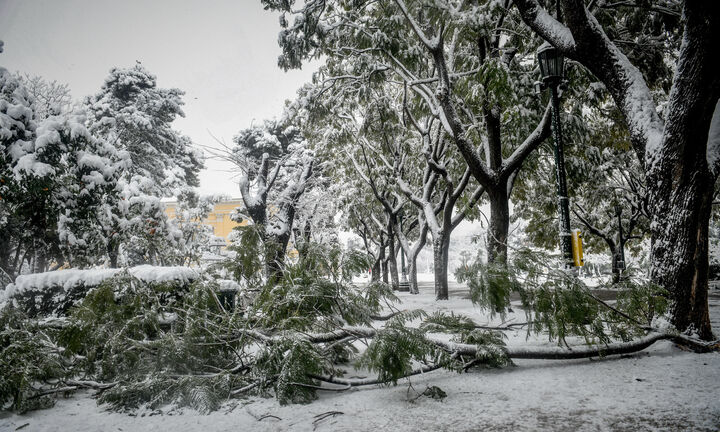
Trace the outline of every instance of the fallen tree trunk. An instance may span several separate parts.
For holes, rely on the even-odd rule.
[[[609,344],[602,346],[581,346],[574,349],[568,349],[560,347],[503,347],[509,359],[520,359],[565,360],[627,354],[640,351],[661,340],[671,340],[678,344],[691,349],[696,352],[705,352],[716,351],[720,349],[720,341],[708,342],[698,341],[682,335],[675,335],[653,331],[640,339],[628,342]],[[343,389],[318,387],[319,390],[341,391],[360,386],[383,384],[388,383],[377,378],[347,379],[314,375],[310,377],[326,383],[346,386]],[[314,342],[327,342],[341,335],[345,337],[351,335],[358,337],[372,338],[378,333],[375,329],[353,327],[323,334],[309,335],[310,340]],[[436,338],[428,337],[430,342],[445,350],[452,352],[454,356],[463,356],[476,357],[478,350],[478,346],[474,345],[453,343]],[[444,364],[433,364],[420,367],[403,376],[405,378],[439,369]]]
[[[720,340],[711,342],[696,340],[687,336],[662,332],[649,329],[648,335],[634,341],[613,343],[600,346],[580,346],[570,349],[559,347],[503,347],[506,353],[510,359],[530,359],[561,360],[585,358],[624,354],[640,351],[661,340],[670,340],[677,344],[699,353],[715,351],[720,350]],[[311,333],[304,335],[311,343],[324,343],[333,342],[349,337],[372,339],[381,331],[370,327],[347,326],[336,330],[324,333]],[[429,335],[428,341],[445,350],[462,355],[475,356],[477,352],[477,346],[473,345],[450,342]],[[279,341],[283,336],[268,336],[255,331],[245,331],[250,335],[265,342]]]
[[[672,339],[674,336],[664,333],[652,332],[647,335],[637,340],[628,342],[608,344],[603,346],[581,346],[570,349],[559,347],[505,347],[504,349],[510,359],[528,359],[559,360],[576,359],[624,354],[640,351],[661,340]],[[447,350],[458,353],[461,355],[474,356],[477,352],[477,346],[464,344],[459,344],[428,338],[433,343]]]

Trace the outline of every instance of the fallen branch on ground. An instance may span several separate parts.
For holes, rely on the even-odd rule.
[[[346,388],[339,389],[319,388],[319,390],[342,391],[353,387],[382,384],[386,384],[388,381],[377,379],[379,378],[371,378],[352,380],[334,377],[326,377],[315,375],[310,375],[311,378],[328,383],[346,386]],[[415,369],[401,378],[405,378],[433,371],[442,367],[442,364],[434,364]]]
[[[656,331],[634,341],[609,344],[601,346],[580,346],[570,349],[559,347],[503,347],[509,359],[565,360],[598,357],[634,353],[642,350],[661,340],[669,340],[700,353],[720,350],[720,341],[710,342],[702,342],[683,335],[675,335]],[[347,379],[312,375],[311,378],[328,383],[346,386],[345,388],[337,389],[319,387],[320,390],[344,391],[354,387],[388,383],[376,378],[356,379]],[[427,337],[428,341],[456,356],[464,356],[475,357],[478,352],[478,347],[474,345],[454,343],[433,337]],[[331,337],[352,334],[357,335],[361,334],[368,338],[374,337],[378,332],[374,329],[353,327],[319,335],[310,335],[310,340],[325,341]],[[403,376],[404,378],[432,371],[441,368],[443,364],[434,364],[418,368]]]

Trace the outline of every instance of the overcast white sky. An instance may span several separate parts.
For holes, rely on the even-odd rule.
[[[310,80],[316,65],[285,73],[277,67],[279,23],[277,15],[263,10],[258,0],[0,0],[0,39],[5,42],[5,52],[0,54],[0,65],[8,69],[67,83],[76,99],[97,92],[112,66],[129,67],[140,61],[157,77],[161,87],[177,87],[185,91],[185,118],[177,121],[174,126],[201,145],[214,145],[213,135],[229,143],[238,131],[256,121],[280,115],[285,100],[294,98],[297,87]],[[235,179],[228,165],[208,159],[207,168],[201,175],[201,192],[238,195]]]

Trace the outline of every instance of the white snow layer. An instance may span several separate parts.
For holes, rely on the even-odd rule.
[[[706,154],[708,166],[714,175],[718,175],[718,170],[720,162],[720,98],[716,104],[709,130]]]
[[[71,269],[24,275],[18,276],[14,283],[7,286],[4,291],[0,291],[0,303],[26,290],[40,290],[60,286],[66,291],[81,284],[89,286],[97,286],[105,280],[112,277],[124,269],[89,269],[85,270]],[[130,274],[146,283],[176,281],[186,283],[197,278],[199,274],[191,268],[178,266],[172,267],[160,267],[148,265],[142,265],[126,269]]]
[[[640,353],[597,359],[552,361],[536,360],[516,360],[517,367],[492,370],[475,370],[462,374],[446,371],[435,371],[399,381],[397,386],[369,386],[341,392],[319,392],[319,399],[309,404],[280,406],[275,399],[252,398],[232,400],[211,415],[202,415],[192,410],[167,407],[153,411],[142,411],[132,414],[109,412],[105,406],[98,406],[91,392],[68,398],[58,398],[56,407],[23,415],[9,414],[0,418],[0,430],[65,431],[85,432],[96,431],[309,431],[319,432],[342,431],[356,432],[367,431],[496,431],[717,431],[720,424],[720,353],[696,354],[677,349],[670,341],[661,341]],[[466,288],[451,282],[449,301],[435,302],[432,284],[421,284],[419,296],[399,292],[400,309],[424,308],[428,313],[438,310],[465,314],[482,323],[492,321],[466,298]],[[508,333],[508,347],[553,347],[542,337],[526,336],[525,330]],[[437,386],[447,393],[447,398],[441,401],[418,395],[429,386]],[[720,328],[720,298],[712,295],[710,315],[714,326]],[[507,320],[517,322],[525,319],[524,313],[515,307],[516,312],[508,314]],[[362,375],[372,376],[370,372],[356,371]]]

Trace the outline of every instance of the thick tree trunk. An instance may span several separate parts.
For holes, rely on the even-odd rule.
[[[281,240],[279,239],[266,242],[265,270],[267,282],[276,281],[281,277],[284,266],[284,263],[286,248],[281,245]]]
[[[448,233],[443,232],[433,237],[434,276],[436,297],[437,300],[446,300],[449,298],[448,279],[448,267],[449,241],[450,237]]]
[[[492,189],[487,189],[488,196],[490,201],[490,216],[489,227],[487,235],[487,243],[488,263],[497,262],[506,262],[507,256],[507,244],[510,220],[509,205],[507,191],[505,187],[497,187]]]
[[[720,7],[717,2],[686,2],[684,10],[685,32],[670,97],[668,113],[660,147],[647,150],[647,179],[652,215],[651,230],[653,234],[651,279],[669,291],[672,302],[672,323],[681,331],[696,332],[702,339],[709,340],[713,337],[709,320],[708,299],[708,231],[713,191],[718,171],[716,142],[709,143],[709,131],[716,111],[720,109],[720,77],[712,59],[717,51],[718,37],[717,26],[720,22]]]
[[[653,199],[657,206],[651,227],[654,237],[652,249],[652,281],[669,290],[672,303],[672,322],[679,330],[695,332],[705,341],[713,338],[709,319],[708,302],[708,227],[711,210],[713,188],[707,186],[714,184],[714,177],[706,170],[700,173],[689,164],[684,171],[680,165],[672,170],[679,178],[675,179],[673,187],[667,182],[661,190],[653,192]]]
[[[274,235],[266,234],[266,274],[268,282],[280,278],[285,267],[286,252],[291,235],[295,212],[294,206],[290,206],[285,210],[287,214],[285,218],[286,227],[280,232]]]

